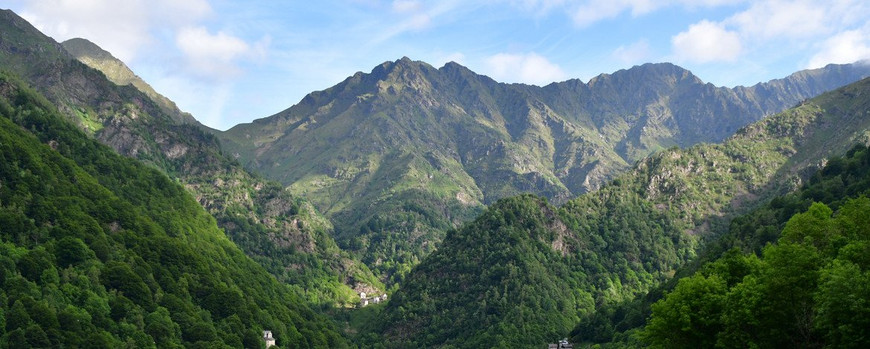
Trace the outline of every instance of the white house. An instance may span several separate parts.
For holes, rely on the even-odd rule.
[[[263,338],[265,342],[265,348],[269,348],[276,345],[276,339],[272,336],[272,331],[268,330],[264,330],[263,333]]]

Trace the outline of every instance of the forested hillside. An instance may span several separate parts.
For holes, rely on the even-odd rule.
[[[314,303],[350,305],[358,300],[357,291],[383,290],[383,286],[365,265],[339,249],[331,235],[332,225],[308,202],[292,195],[278,184],[252,174],[235,161],[222,154],[218,140],[194,120],[157,95],[148,95],[138,90],[141,85],[115,85],[107,76],[118,82],[127,82],[135,76],[124,64],[94,45],[75,40],[67,44],[79,57],[93,58],[90,63],[102,68],[113,67],[102,73],[81,63],[56,42],[38,31],[11,11],[0,11],[0,67],[18,75],[50,100],[67,119],[95,138],[123,155],[140,160],[161,170],[179,181],[218,222],[235,243],[282,281],[292,285]]]
[[[836,210],[847,201],[867,194],[870,188],[867,169],[866,148],[860,145],[848,151],[844,157],[834,157],[828,160],[826,166],[815,174],[796,192],[774,198],[763,206],[751,212],[733,219],[726,233],[706,246],[696,262],[683,268],[676,274],[681,278],[692,276],[706,275],[725,266],[719,264],[729,264],[734,273],[738,272],[732,264],[749,257],[742,254],[761,255],[766,245],[776,242],[790,218],[810,208],[815,201]],[[601,308],[591,315],[583,318],[578,326],[572,331],[574,342],[601,343],[613,342],[615,346],[636,346],[640,341],[637,330],[644,325],[651,312],[651,304],[661,299],[664,292],[672,291],[677,284],[676,279],[654,290],[647,296]],[[743,274],[730,277],[729,285],[743,279]],[[710,336],[715,337],[715,333],[706,333]]]
[[[833,65],[749,87],[725,88],[706,84],[686,69],[667,63],[642,65],[596,77],[587,83],[571,80],[542,87],[499,83],[453,62],[439,68],[405,58],[375,67],[370,73],[357,73],[331,88],[309,94],[297,104],[273,116],[217,133],[226,149],[248,167],[288,186],[296,194],[307,198],[335,222],[338,243],[359,254],[367,264],[385,277],[400,275],[437,246],[447,230],[473,218],[483,206],[502,198],[525,193],[540,195],[557,204],[598,188],[649,154],[675,146],[686,147],[701,142],[720,142],[743,126],[794,105],[807,98],[867,76],[870,65]]]
[[[730,233],[722,239],[721,246],[736,246],[714,261],[706,264],[695,274],[680,280],[674,289],[652,306],[652,315],[639,337],[654,347],[671,348],[725,347],[746,346],[807,348],[816,347],[867,347],[870,343],[870,219],[870,152],[865,146],[858,146],[842,157],[835,157],[797,193],[775,199],[763,208],[734,221]]]
[[[680,267],[700,253],[701,242],[713,240],[728,229],[728,221],[738,213],[747,212],[762,201],[798,187],[827,157],[844,152],[854,143],[867,143],[870,117],[867,113],[870,93],[870,80],[865,80],[810,100],[798,107],[742,129],[722,144],[700,145],[683,150],[669,149],[640,162],[633,171],[621,176],[598,191],[581,196],[556,209],[537,197],[525,196],[499,201],[472,223],[448,234],[439,250],[414,269],[383,312],[386,321],[378,330],[383,340],[398,347],[452,345],[471,348],[473,343],[504,343],[510,346],[536,346],[564,334],[579,321],[593,315],[593,311],[633,299],[669,279]],[[600,334],[608,336],[606,326]]]
[[[452,62],[440,68],[405,58],[356,74],[328,90],[310,93],[298,104],[278,114],[222,132],[208,129],[155,91],[108,52],[83,39],[59,44],[10,11],[0,11],[0,347],[262,348],[262,330],[272,330],[280,348],[364,347],[535,348],[568,336],[578,345],[678,347],[870,347],[870,148],[870,78],[809,98],[869,74],[867,64],[831,65],[748,87],[719,88],[670,63],[647,64],[582,81],[572,80],[543,87],[499,83]],[[355,309],[360,293],[390,293],[388,302]],[[273,182],[251,172],[257,170],[280,182]]]
[[[4,348],[48,347],[202,347],[262,347],[261,330],[273,330],[281,347],[303,347],[348,346],[328,320],[310,310],[302,299],[240,251],[183,187],[157,170],[120,156],[67,123],[50,102],[7,73],[0,74],[0,252],[0,332]]]

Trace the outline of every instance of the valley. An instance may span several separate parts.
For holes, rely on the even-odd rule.
[[[536,348],[566,337],[576,347],[860,347],[867,344],[868,227],[870,186],[870,63],[833,64],[750,86],[717,87],[674,63],[645,63],[583,81],[571,79],[542,86],[499,82],[452,61],[439,68],[405,57],[356,73],[278,113],[220,131],[204,125],[134,73],[125,63],[85,38],[56,42],[10,10],[1,10],[0,25],[0,347],[263,347],[274,342],[281,348]]]

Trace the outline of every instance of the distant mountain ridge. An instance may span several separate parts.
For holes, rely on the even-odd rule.
[[[496,199],[522,193],[535,193],[557,204],[596,188],[650,153],[675,146],[685,147],[700,142],[720,142],[741,127],[794,105],[807,98],[870,75],[870,64],[832,65],[749,87],[725,88],[703,82],[687,70],[668,63],[642,65],[593,78],[589,83],[571,80],[542,87],[499,83],[453,62],[439,68],[405,58],[377,66],[369,74],[358,73],[331,88],[309,94],[301,102],[278,114],[217,133],[225,150],[252,169],[289,186],[292,192],[308,198],[337,224],[339,243],[362,254],[365,262],[389,273],[394,267],[428,253],[448,229]],[[391,250],[412,251],[413,255],[395,255]]]

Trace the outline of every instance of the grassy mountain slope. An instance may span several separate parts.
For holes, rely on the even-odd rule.
[[[595,189],[651,152],[674,146],[689,146],[700,141],[719,142],[742,126],[829,89],[837,87],[869,74],[870,65],[831,66],[748,88],[727,89],[704,83],[686,70],[670,64],[649,64],[594,78],[587,84],[574,80],[542,87],[501,84],[452,62],[439,69],[405,58],[378,66],[370,74],[358,73],[330,89],[310,94],[298,104],[278,114],[218,134],[227,150],[251,168],[290,187],[293,192],[308,198],[337,224],[338,242],[362,255],[365,262],[387,274],[427,253],[443,235],[444,229],[472,216],[481,206],[511,195],[530,192],[560,204],[577,195]]]
[[[383,287],[366,266],[339,249],[329,233],[332,227],[309,203],[294,196],[276,184],[251,174],[234,161],[222,155],[217,138],[203,131],[202,126],[161,102],[157,102],[131,85],[118,85],[105,78],[132,74],[119,62],[106,52],[91,44],[78,40],[66,43],[81,57],[94,57],[100,68],[117,67],[118,71],[99,72],[81,63],[61,46],[10,11],[0,11],[0,66],[20,76],[54,103],[63,114],[96,139],[124,155],[141,160],[178,179],[217,220],[219,224],[240,247],[283,281],[291,283],[314,302],[354,304],[358,298],[355,288],[370,292]]]
[[[668,149],[638,163],[634,169],[595,192],[581,196],[557,209],[530,195],[498,201],[474,222],[448,234],[440,248],[410,273],[402,287],[394,294],[382,315],[386,320],[378,330],[386,342],[399,347],[418,345],[472,347],[474,343],[504,343],[511,346],[535,346],[568,334],[567,329],[599,307],[633,298],[671,277],[678,267],[697,255],[700,242],[726,231],[728,218],[752,208],[761,200],[795,188],[828,157],[845,151],[854,143],[868,143],[870,116],[867,112],[870,101],[870,80],[864,80],[808,101],[795,108],[743,128],[722,144],[697,145],[684,150]]]
[[[3,347],[190,347],[261,347],[261,330],[272,329],[283,347],[305,347],[348,346],[329,321],[309,309],[303,300],[236,247],[216,224],[214,220],[183,187],[156,170],[120,155],[91,139],[64,120],[51,103],[18,80],[5,74],[0,75],[0,210],[0,313],[3,320],[0,332]]]

